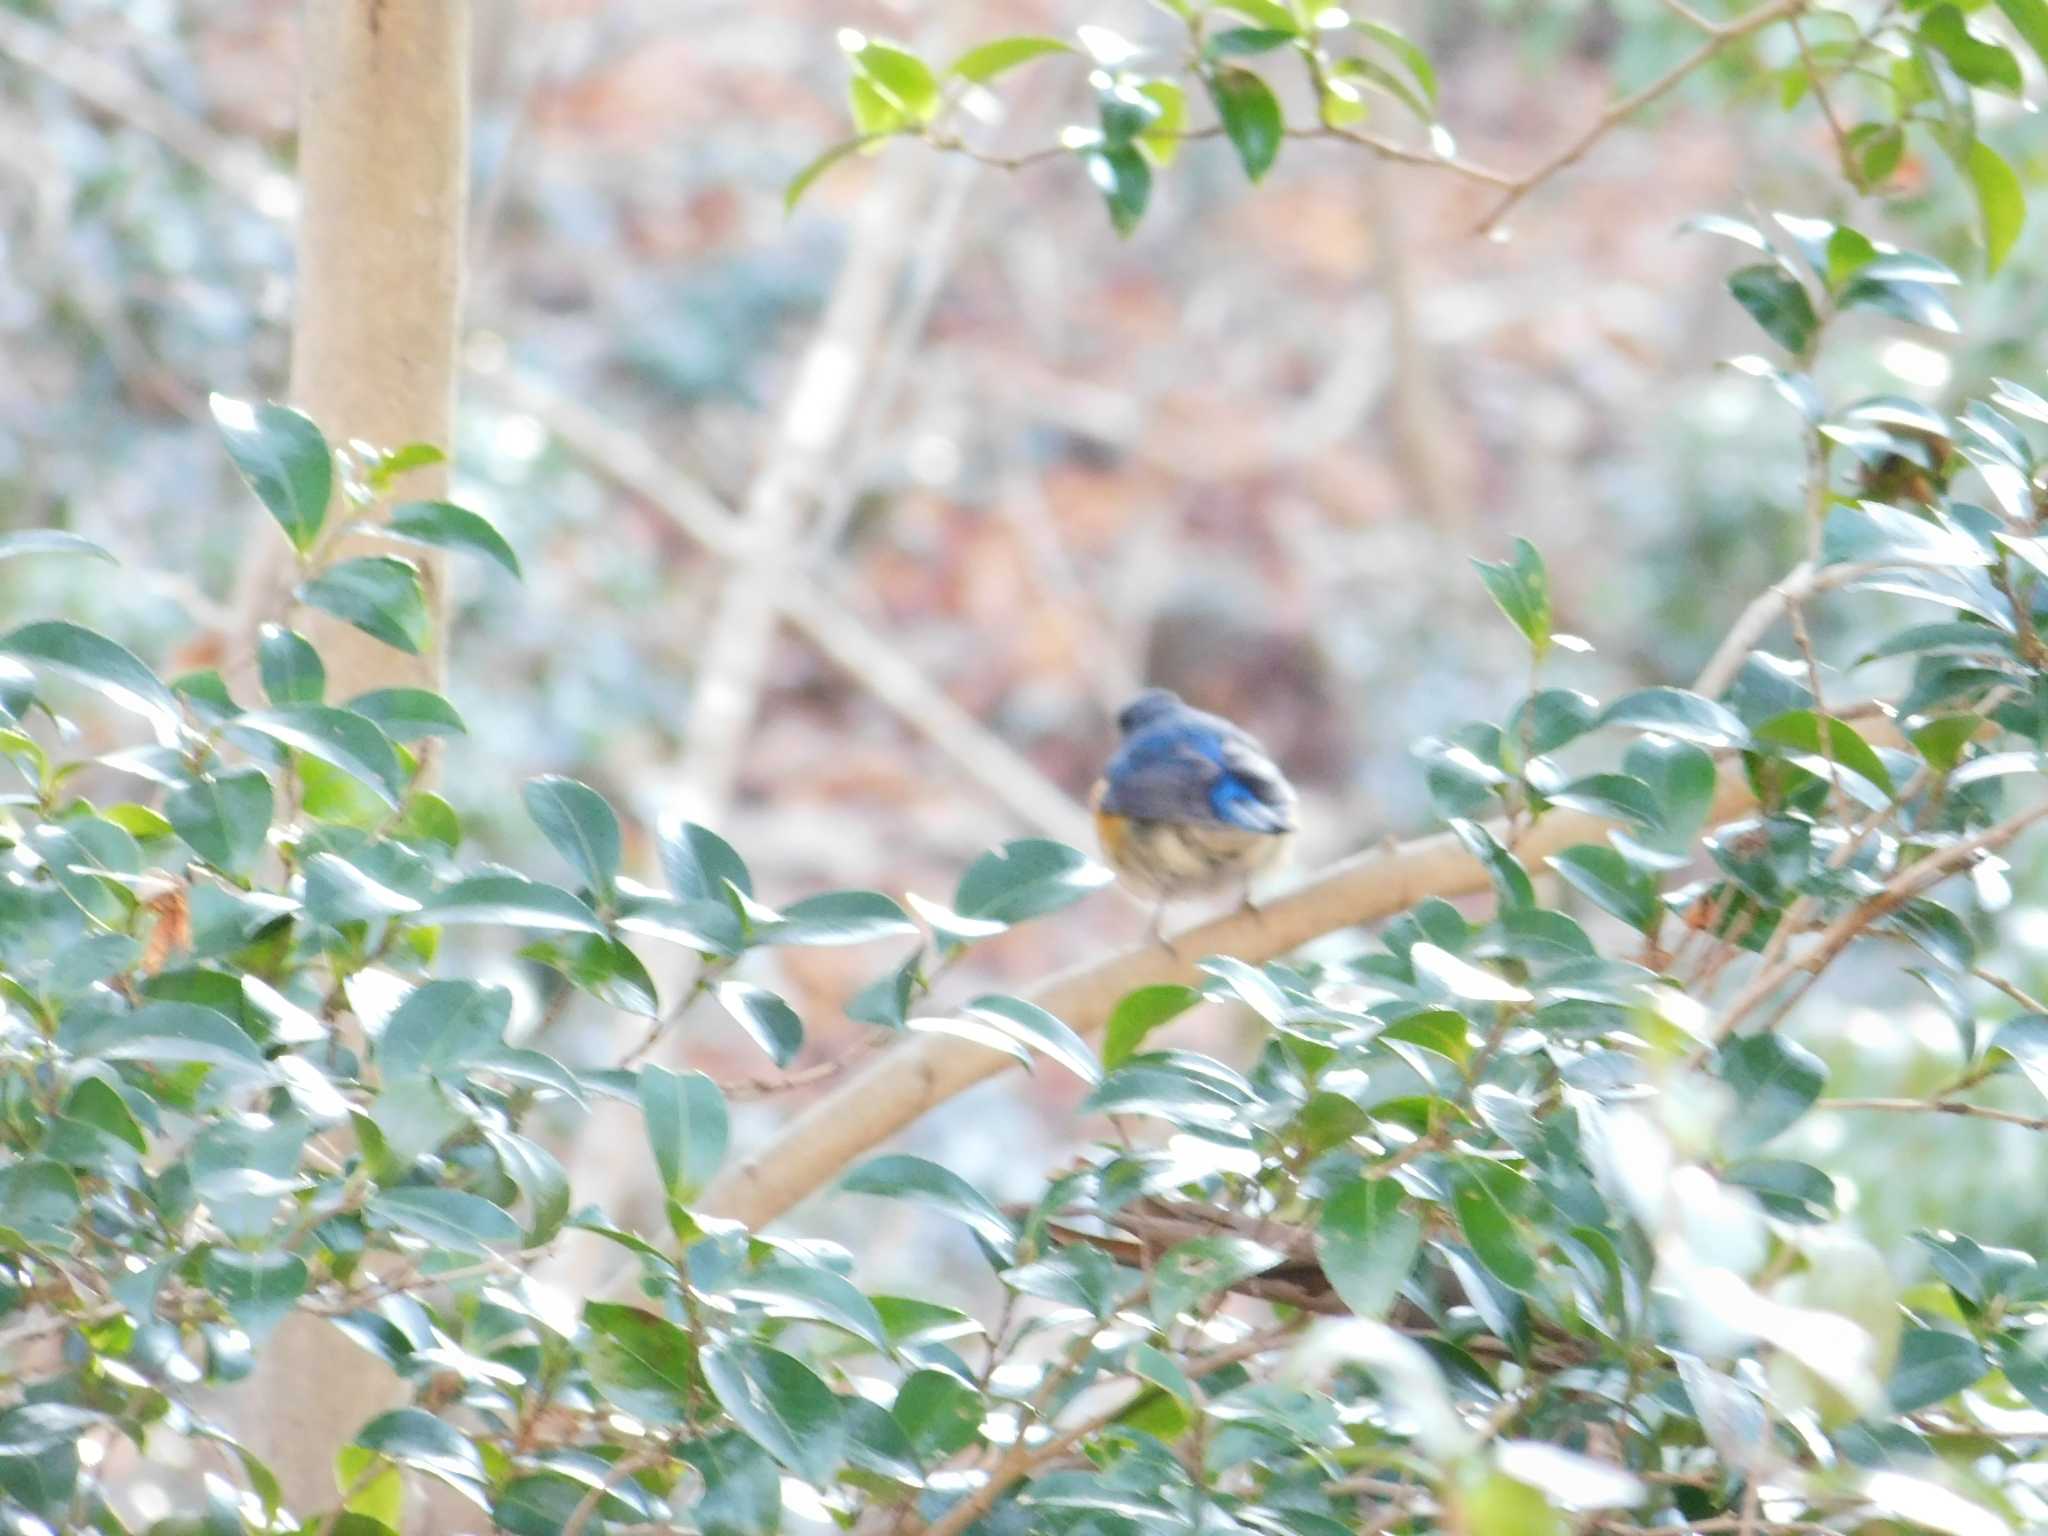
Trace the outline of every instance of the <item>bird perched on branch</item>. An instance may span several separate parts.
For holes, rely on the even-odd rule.
[[[1123,739],[1091,795],[1099,840],[1109,864],[1133,890],[1156,901],[1150,936],[1159,941],[1165,906],[1174,899],[1235,887],[1248,907],[1252,879],[1281,860],[1296,829],[1297,794],[1257,740],[1224,718],[1191,708],[1171,691],[1151,688],[1139,694],[1116,718]]]

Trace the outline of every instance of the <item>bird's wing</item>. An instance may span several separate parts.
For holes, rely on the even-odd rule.
[[[1278,834],[1295,830],[1296,793],[1279,768],[1252,737],[1233,727],[1220,733],[1220,771],[1209,797],[1218,819],[1249,830]]]
[[[1254,832],[1276,834],[1294,830],[1294,793],[1278,769],[1249,736],[1213,716],[1170,723],[1132,738],[1111,762],[1103,808],[1115,814],[1149,820],[1220,824]]]

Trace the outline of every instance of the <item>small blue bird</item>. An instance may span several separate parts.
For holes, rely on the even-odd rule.
[[[1296,829],[1297,793],[1257,740],[1224,718],[1190,708],[1172,691],[1151,688],[1139,694],[1116,718],[1123,739],[1090,796],[1099,840],[1108,862],[1132,889],[1157,901],[1150,936],[1159,941],[1165,905],[1174,899],[1236,886],[1248,906],[1252,878],[1280,861]]]

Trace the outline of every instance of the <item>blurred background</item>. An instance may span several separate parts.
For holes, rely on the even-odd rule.
[[[1059,161],[1009,173],[906,145],[840,165],[788,216],[786,180],[846,130],[838,28],[851,25],[942,57],[986,36],[1108,22],[1143,41],[1156,20],[1141,0],[477,0],[474,188],[458,497],[495,517],[524,557],[526,584],[460,561],[450,694],[471,728],[445,759],[444,785],[488,855],[563,878],[518,808],[525,777],[568,772],[603,790],[634,825],[637,872],[655,879],[652,829],[668,813],[706,822],[743,851],[768,902],[850,885],[943,898],[977,852],[1020,834],[1086,839],[1080,804],[1112,741],[1111,714],[1139,682],[1164,684],[1258,732],[1305,791],[1307,867],[1430,824],[1411,742],[1501,713],[1526,687],[1521,646],[1469,570],[1526,535],[1549,559],[1560,626],[1592,642],[1546,678],[1598,694],[1689,677],[1748,598],[1798,556],[1799,461],[1793,424],[1768,389],[1715,363],[1760,341],[1720,284],[1735,248],[1678,230],[1691,214],[1780,208],[1842,219],[1980,273],[1954,187],[1851,205],[1815,114],[1723,109],[1754,81],[1707,72],[1527,201],[1502,239],[1475,239],[1486,189],[1333,145],[1292,145],[1255,191],[1221,142],[1191,144],[1133,239],[1118,240],[1079,169]],[[121,582],[79,562],[11,563],[0,577],[9,612],[80,616],[173,670],[201,663],[257,521],[205,415],[206,393],[281,394],[289,346],[296,8],[270,0],[0,0],[0,527],[72,527],[122,555]],[[1658,0],[1412,0],[1383,7],[1437,62],[1445,121],[1467,155],[1512,170],[1532,164],[1692,44]],[[2031,231],[1997,281],[1966,288],[1953,345],[1860,317],[1839,328],[1822,369],[1832,399],[1889,391],[1951,404],[1999,373],[2037,386],[2047,248]],[[1966,1231],[2038,1248],[1999,1195],[2037,1137],[1922,1115],[1813,1122],[1856,1174],[1860,1217],[1896,1253],[1937,1187]],[[1049,1074],[985,1086],[916,1129],[916,1145],[999,1193],[1024,1194],[1071,1135],[1075,1085]],[[1914,1091],[1944,1080],[1953,1032],[1874,972],[1866,1002],[1803,1021],[1841,1093]],[[1111,891],[977,953],[971,985],[1017,986],[1140,934],[1147,914]],[[842,1001],[898,958],[872,949],[787,951],[766,980],[805,1012],[816,1061],[857,1038]],[[994,144],[1028,151],[1093,110],[1079,69],[1057,61],[1010,76]],[[742,1036],[708,1010],[687,1022],[683,1059],[725,1077],[766,1069]],[[594,1059],[638,1029],[583,1002],[559,1019]],[[2048,137],[2016,104],[2000,148],[2035,181]],[[2011,932],[2041,939],[2048,893],[2022,869]],[[930,1265],[907,1208],[856,1214],[904,1224],[906,1264]],[[536,1016],[542,973],[495,959]],[[791,1106],[778,1097],[745,1112],[754,1136]],[[1227,1042],[1231,1019],[1190,1026]]]

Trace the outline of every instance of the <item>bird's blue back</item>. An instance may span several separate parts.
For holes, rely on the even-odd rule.
[[[1251,737],[1223,718],[1192,709],[1171,696],[1155,701],[1135,723],[1106,769],[1102,810],[1138,820],[1218,824],[1256,833],[1279,834],[1294,830],[1294,793],[1277,767]]]

